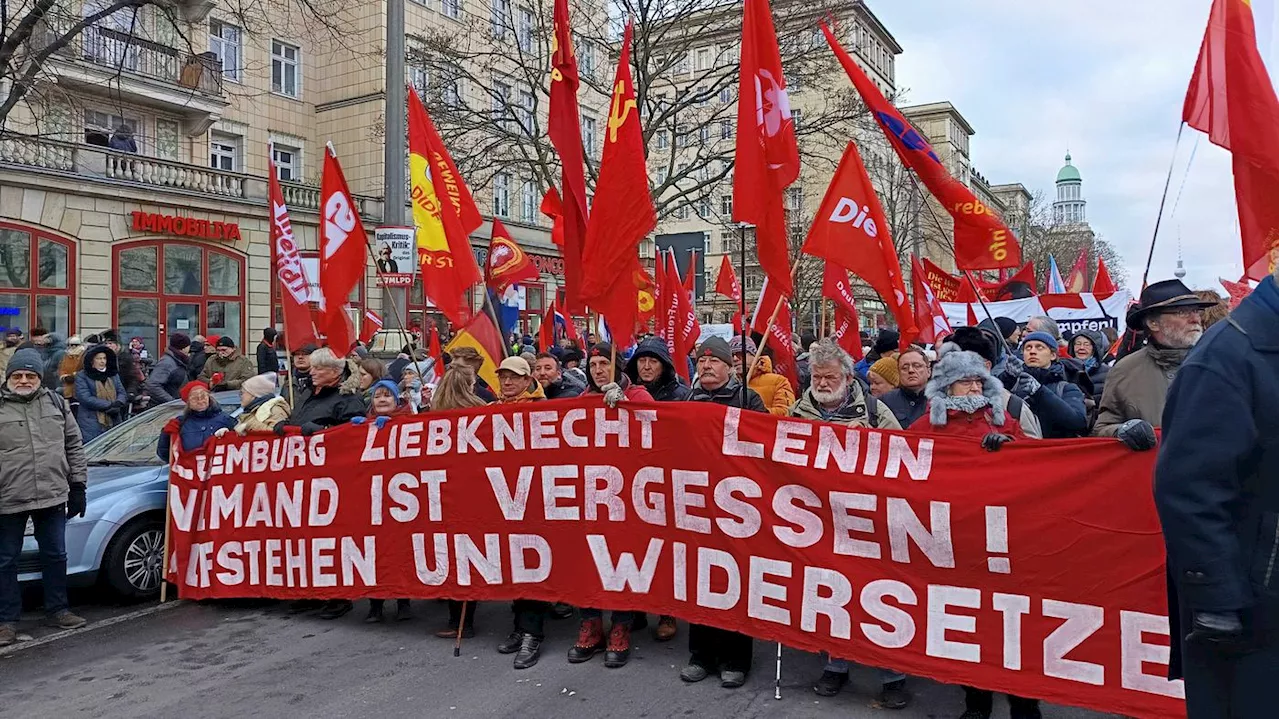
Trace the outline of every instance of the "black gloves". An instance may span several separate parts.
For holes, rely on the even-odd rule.
[[[1003,444],[1013,441],[1013,437],[1009,435],[993,432],[985,435],[981,441],[981,445],[986,451],[993,452],[999,451]]]
[[[1147,451],[1153,449],[1156,445],[1156,439],[1154,430],[1151,424],[1145,420],[1139,419],[1132,419],[1121,424],[1116,435],[1117,439],[1134,451]]]
[[[1241,620],[1237,612],[1193,612],[1192,630],[1185,639],[1189,642],[1201,642],[1211,645],[1221,646],[1237,641],[1243,633],[1243,628]]]
[[[68,519],[78,516],[83,517],[86,512],[86,491],[84,485],[71,485],[67,503],[67,517]]]
[[[284,436],[286,428],[286,422],[282,421],[273,427],[273,432],[278,436]]]
[[[314,422],[303,422],[299,428],[301,433],[305,436],[309,436],[324,430],[326,428]]]

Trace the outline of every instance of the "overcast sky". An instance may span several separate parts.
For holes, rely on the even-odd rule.
[[[896,82],[906,93],[904,105],[950,100],[976,131],[970,146],[972,165],[992,183],[1018,182],[1053,199],[1055,177],[1068,148],[1082,176],[1090,225],[1118,248],[1127,266],[1112,269],[1113,274],[1126,274],[1131,290],[1139,287],[1164,183],[1173,154],[1183,100],[1208,17],[1210,0],[1077,0],[1070,2],[991,0],[868,0],[869,5],[904,49],[897,61]],[[1216,278],[1239,279],[1242,271],[1229,154],[1189,128],[1183,131],[1149,280],[1172,278],[1180,237],[1189,286],[1220,289]],[[1253,0],[1260,45],[1275,84],[1277,0]],[[1074,258],[1057,258],[1064,273]]]

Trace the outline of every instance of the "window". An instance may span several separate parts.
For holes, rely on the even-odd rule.
[[[727,104],[731,103],[733,98],[732,94],[732,90],[729,86],[721,89],[719,95],[719,99],[722,104]]]
[[[133,134],[133,138],[139,152],[147,155],[147,144],[143,133],[144,127],[140,117],[124,115],[90,109],[86,109],[84,113],[85,117],[84,130],[86,143],[106,147],[111,137],[119,127],[124,126],[129,128]]]
[[[704,86],[698,86],[695,92],[695,100],[697,105],[702,106],[708,105],[712,94],[709,89]]]
[[[674,214],[676,219],[680,220],[684,220],[688,218],[688,204],[681,204],[676,207]]]
[[[525,8],[518,9],[518,27],[517,40],[520,49],[527,53],[532,51],[533,45],[533,34],[534,18],[532,12]]]
[[[113,248],[114,320],[123,335],[142,337],[147,347],[157,354],[167,343],[167,336],[174,333],[227,335],[242,344],[245,338],[245,261],[242,256],[209,245],[161,241],[124,243]]]
[[[213,132],[210,136],[210,166],[216,169],[234,172],[240,170],[240,150],[241,138],[223,133]]]
[[[720,214],[725,217],[732,217],[732,194],[726,194],[720,196]]]
[[[522,184],[521,191],[521,220],[531,224],[536,224],[539,211],[539,205],[537,193],[537,183],[531,179]]]
[[[441,98],[445,105],[450,108],[461,108],[463,105],[462,80],[457,78],[453,78],[445,81],[441,89]]]
[[[589,76],[594,74],[596,67],[596,58],[593,45],[575,32],[573,36],[574,47],[579,65],[580,73],[584,76]]]
[[[590,161],[595,151],[597,138],[596,133],[596,121],[593,117],[583,114],[581,118],[581,125],[582,139],[588,163]]]
[[[699,201],[697,208],[697,212],[698,216],[704,219],[708,219],[711,215],[712,209],[712,204],[710,198],[704,195]]]
[[[733,138],[734,134],[734,125],[732,120],[720,120],[720,136],[721,140],[728,140]]]
[[[271,65],[272,71],[272,91],[290,97],[298,98],[300,87],[299,58],[300,52],[298,47],[281,42],[273,40]]]
[[[420,66],[412,66],[408,68],[409,83],[425,101],[429,94],[429,74],[427,68]]]
[[[689,127],[685,124],[678,124],[675,129],[676,141],[677,147],[683,148],[689,146]]]
[[[711,68],[712,51],[708,48],[701,48],[696,51],[697,62],[696,66],[698,70],[707,70]]]
[[[657,134],[656,143],[658,149],[667,149],[670,143],[669,138],[669,131],[662,129]]]
[[[278,180],[283,181],[300,181],[301,175],[301,158],[302,152],[300,148],[274,143],[273,148],[273,159],[276,166]]]
[[[657,168],[656,173],[656,181],[659,186],[663,184],[667,181],[668,177],[668,169],[665,166]]]
[[[710,178],[710,163],[705,163],[698,166],[696,173],[696,178],[698,182],[703,183],[708,182]]]
[[[527,133],[532,133],[534,129],[534,119],[535,97],[532,91],[522,88],[519,92],[519,103],[517,108],[518,118],[521,128]]]
[[[690,71],[690,62],[688,53],[684,52],[678,57],[675,66],[675,73],[679,75],[687,75]]]
[[[506,82],[495,80],[493,84],[493,92],[491,100],[491,115],[494,122],[504,129],[510,129],[510,119],[507,115],[507,107],[512,94],[512,86]]]
[[[509,217],[510,213],[510,199],[509,195],[510,187],[510,176],[505,173],[498,173],[494,175],[493,190],[493,215],[501,217]]]
[[[504,37],[506,29],[509,24],[510,8],[510,4],[509,0],[491,0],[491,25],[493,37],[499,39]]]
[[[791,187],[786,190],[786,209],[790,211],[800,211],[803,207],[803,192],[801,188],[797,187]]]
[[[711,129],[709,125],[704,125],[699,127],[699,140],[702,145],[705,145],[709,143],[711,135]]]
[[[446,16],[453,19],[460,19],[461,13],[461,0],[442,0],[441,5],[441,12]]]
[[[802,126],[802,120],[803,114],[801,110],[792,108],[791,111],[791,119],[792,117],[794,131],[799,131]]]
[[[37,326],[67,336],[72,334],[75,266],[75,253],[69,241],[37,229],[8,223],[0,223],[0,309],[0,327],[14,327],[26,331]]]
[[[241,32],[239,27],[214,20],[209,24],[209,49],[219,58],[222,70],[222,77],[226,80],[240,82],[241,54]]]

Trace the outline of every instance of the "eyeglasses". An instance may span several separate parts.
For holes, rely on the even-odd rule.
[[[1197,307],[1176,307],[1161,312],[1161,314],[1181,316],[1183,317],[1196,316],[1200,316],[1203,310]]]
[[[955,385],[959,385],[969,387],[982,387],[985,383],[984,379],[978,378],[967,378],[961,379],[953,383]]]

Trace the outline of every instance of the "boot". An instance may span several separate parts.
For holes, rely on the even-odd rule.
[[[580,663],[588,661],[597,653],[605,649],[605,640],[602,629],[602,620],[597,618],[583,620],[580,624],[580,628],[577,641],[568,651],[568,662],[573,663]]]
[[[837,672],[828,670],[824,670],[821,677],[814,685],[813,690],[818,696],[831,697],[839,693],[842,688],[848,681],[848,674],[844,672]]]
[[[318,615],[320,619],[333,620],[342,617],[353,609],[353,603],[349,600],[329,600]]]
[[[16,628],[11,624],[0,624],[0,647],[8,646],[17,642]]]
[[[75,629],[85,625],[87,621],[68,610],[62,610],[46,619],[45,625],[65,630]]]
[[[293,600],[289,605],[287,610],[289,614],[298,614],[315,610],[325,605],[324,601],[312,599],[301,599],[297,600]]]
[[[537,662],[540,655],[540,648],[543,640],[531,634],[525,633],[522,638],[519,649],[514,658],[513,663],[513,667],[518,670],[533,667]]]
[[[397,599],[397,621],[408,621],[414,618],[411,608],[410,600],[406,599]]]
[[[621,624],[613,624],[609,635],[604,664],[608,668],[619,668],[625,666],[629,660],[631,628]]]
[[[911,695],[906,688],[906,680],[902,679],[883,684],[881,693],[877,696],[877,702],[882,709],[899,710],[906,708],[910,704]]]
[[[677,625],[675,617],[664,615],[660,617],[654,632],[654,637],[656,641],[663,642],[669,641],[675,637],[677,633]]]
[[[369,610],[364,622],[370,624],[384,622],[384,600],[372,599],[369,603]]]
[[[552,605],[550,616],[555,619],[564,619],[573,615],[574,609],[571,605],[561,602],[557,602]]]

